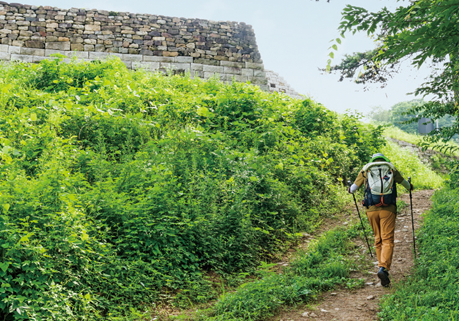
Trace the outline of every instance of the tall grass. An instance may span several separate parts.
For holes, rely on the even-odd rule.
[[[418,156],[409,150],[402,148],[398,145],[388,140],[387,143],[382,149],[383,154],[386,155],[399,171],[405,179],[412,178],[412,183],[416,189],[436,189],[441,187],[444,179],[438,174],[429,168],[426,164],[422,163]]]

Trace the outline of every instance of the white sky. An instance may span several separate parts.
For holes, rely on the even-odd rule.
[[[338,82],[338,75],[323,75],[318,69],[326,66],[329,51],[330,41],[339,35],[337,30],[341,17],[340,13],[346,4],[364,7],[374,11],[383,6],[394,8],[408,1],[390,0],[333,0],[329,3],[324,0],[317,1],[311,0],[184,0],[122,0],[82,0],[78,1],[58,0],[26,0],[29,5],[48,5],[66,9],[73,7],[91,9],[95,8],[111,11],[126,11],[136,13],[144,13],[157,14],[175,17],[198,18],[211,20],[244,22],[253,26],[265,68],[278,72],[290,85],[300,93],[308,95],[328,108],[343,113],[346,109],[356,110],[365,114],[374,106],[381,106],[387,108],[401,101],[410,100],[415,97],[405,95],[417,87],[428,73],[428,69],[422,70],[411,70],[408,65],[384,89],[374,86],[367,91],[350,81]],[[333,62],[338,63],[340,55],[374,48],[373,42],[364,33],[355,36],[347,35]]]

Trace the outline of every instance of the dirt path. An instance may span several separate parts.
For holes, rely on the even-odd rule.
[[[375,267],[370,268],[363,272],[356,272],[350,275],[354,278],[364,278],[366,284],[364,288],[351,291],[344,288],[325,293],[319,298],[317,305],[313,306],[309,305],[293,311],[285,311],[271,320],[287,321],[294,320],[341,320],[345,321],[364,320],[377,320],[378,304],[380,297],[385,294],[390,293],[394,289],[382,287],[376,274],[377,270],[377,258],[371,258],[367,253],[368,265]],[[411,217],[409,202],[410,204],[409,195],[403,195],[400,199],[409,205],[400,212],[397,217],[395,232],[395,244],[393,262],[390,274],[392,284],[402,281],[410,272],[413,264]],[[419,228],[422,218],[420,215],[429,209],[431,205],[431,197],[434,191],[428,190],[415,192],[413,195],[413,208],[415,223],[415,229]]]

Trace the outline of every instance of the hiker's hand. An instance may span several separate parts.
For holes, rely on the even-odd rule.
[[[349,194],[353,194],[352,193],[350,189],[352,187],[349,186],[347,190]]]

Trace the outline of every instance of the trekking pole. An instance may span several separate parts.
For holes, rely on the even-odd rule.
[[[415,236],[414,220],[413,211],[412,195],[411,186],[411,176],[410,178],[409,176],[408,181],[410,184],[410,192],[409,190],[410,196],[411,214],[412,220],[412,224],[413,242],[413,246],[414,256],[416,260],[416,253]]]
[[[358,214],[362,227],[364,234],[366,242],[368,246],[368,247],[371,257],[373,257],[373,255],[370,247],[369,242],[367,238],[364,225],[360,215],[360,213],[356,200],[354,193],[353,195],[352,193],[354,201]],[[350,187],[351,185],[351,181],[348,181],[348,186]]]

